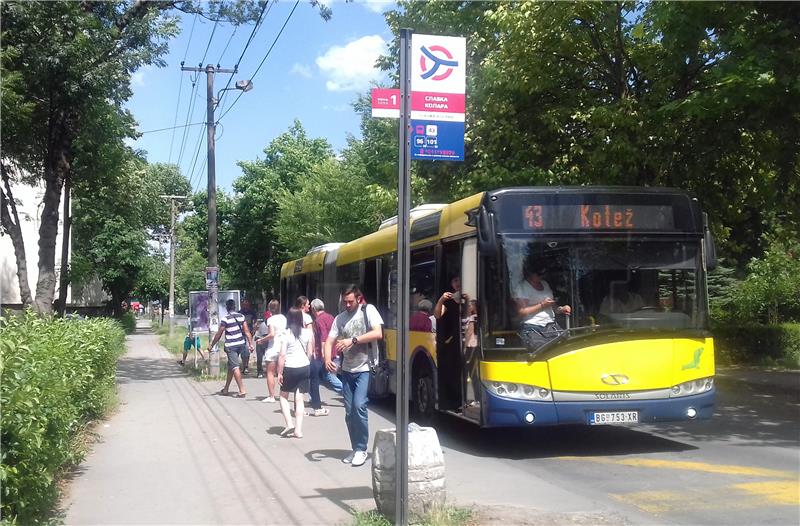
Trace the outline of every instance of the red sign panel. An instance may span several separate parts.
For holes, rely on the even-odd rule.
[[[400,89],[395,89],[373,88],[371,94],[372,117],[376,117],[399,118],[400,114]]]

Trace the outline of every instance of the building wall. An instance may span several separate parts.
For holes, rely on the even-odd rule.
[[[44,183],[33,186],[17,184],[11,188],[17,202],[17,206],[26,253],[28,277],[31,293],[35,296],[38,273],[38,246],[40,221],[43,204]],[[5,234],[0,234],[0,303],[7,305],[21,304],[15,252],[10,236]],[[99,306],[104,304],[108,297],[103,290],[99,280],[94,279],[73,298],[71,287],[67,292],[67,305]],[[56,257],[55,266],[57,278],[57,284],[54,298],[58,298],[63,230],[63,192],[59,214],[59,225],[55,251]]]

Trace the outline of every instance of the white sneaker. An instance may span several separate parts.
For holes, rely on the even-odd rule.
[[[368,457],[367,452],[359,450],[354,453],[351,463],[354,467],[360,466],[364,464]]]
[[[343,457],[342,462],[346,464],[350,464],[353,460],[355,455],[355,451],[352,452],[344,458]]]
[[[262,400],[263,403],[274,403],[278,400],[276,398],[267,396],[269,397],[267,397],[263,399]]]

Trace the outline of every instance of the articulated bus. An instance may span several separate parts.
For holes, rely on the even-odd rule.
[[[477,347],[464,345],[463,327],[437,327],[431,332],[409,332],[412,417],[423,422],[440,409],[484,427],[572,424],[634,424],[711,418],[714,406],[714,345],[708,329],[706,270],[715,264],[714,244],[698,202],[679,190],[619,187],[519,187],[483,192],[447,205],[428,205],[412,210],[410,229],[411,244],[410,289],[412,310],[426,298],[434,305],[456,276],[460,278],[462,296],[477,306]],[[385,221],[379,230],[350,242],[315,247],[303,258],[285,263],[281,271],[281,301],[285,310],[298,295],[322,298],[330,314],[338,313],[341,288],[355,282],[383,316],[385,335],[371,393],[392,394],[395,385],[397,300],[396,221]],[[514,294],[524,277],[525,262],[534,259],[546,268],[544,277],[558,304],[572,307],[568,316],[557,314],[558,334],[539,348],[528,348],[519,334],[521,320]],[[461,379],[460,400],[444,409],[442,384],[452,380],[454,372],[437,369],[437,330],[439,346],[454,345],[462,353],[461,365],[455,373]]]

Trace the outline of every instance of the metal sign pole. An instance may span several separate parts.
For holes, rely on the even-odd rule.
[[[398,272],[397,276],[398,306],[397,329],[396,420],[396,456],[395,469],[396,499],[395,524],[401,526],[408,524],[408,433],[409,383],[408,369],[409,293],[410,244],[409,225],[410,195],[410,102],[411,94],[410,83],[411,29],[400,29],[400,84],[401,118],[399,128],[399,170],[398,185],[397,258]]]

